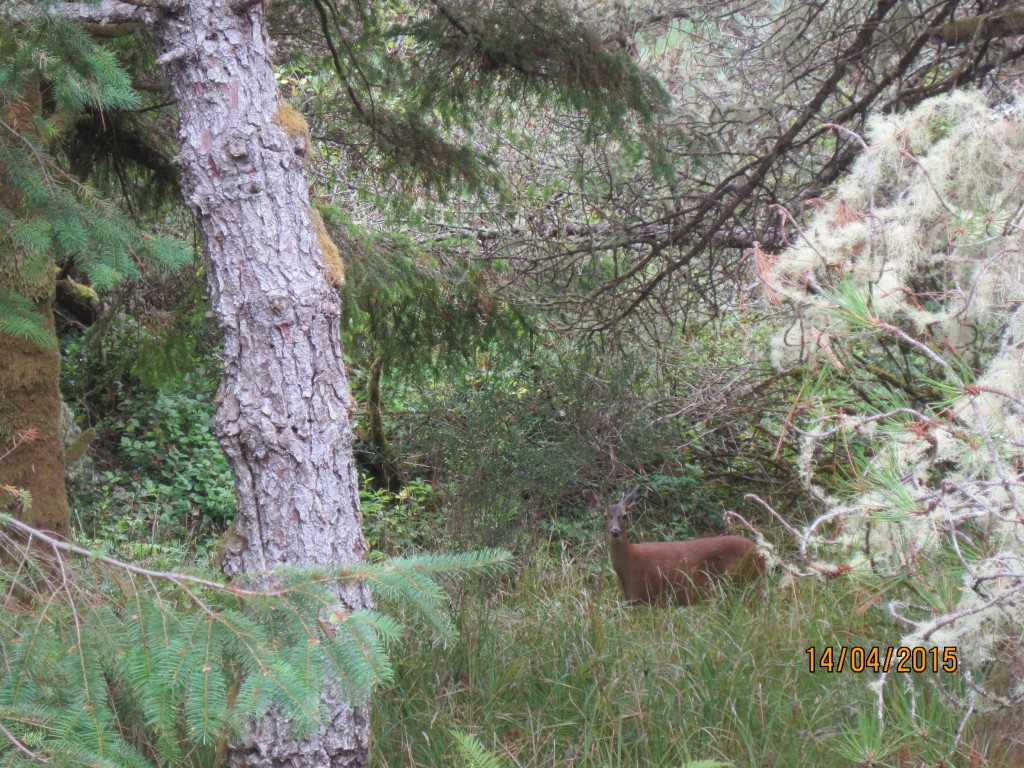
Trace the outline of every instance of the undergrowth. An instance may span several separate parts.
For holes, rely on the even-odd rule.
[[[366,609],[349,610],[342,601],[346,590],[370,589],[381,606],[394,606],[393,615],[432,627],[435,637],[453,639],[453,627],[445,609],[449,598],[437,581],[496,571],[509,556],[497,550],[451,555],[424,555],[382,563],[313,568],[289,566],[262,575],[262,584],[223,583],[210,573],[153,571],[91,552],[29,527],[0,513],[0,765],[22,768],[41,765],[105,768],[207,768],[224,764],[220,755],[226,739],[239,737],[273,709],[279,710],[292,738],[303,739],[320,729],[331,710],[323,705],[324,690],[338,691],[353,703],[365,701],[377,686],[393,679],[390,655],[403,627],[391,614]]]
[[[371,764],[377,767],[467,765],[460,739],[472,738],[502,765],[522,767],[562,766],[661,766],[671,768],[713,760],[729,766],[1001,766],[997,741],[975,733],[974,724],[946,694],[964,694],[959,674],[889,674],[881,684],[885,702],[878,718],[877,674],[809,672],[807,648],[898,646],[900,633],[870,594],[840,580],[825,584],[804,581],[782,587],[777,576],[744,595],[730,594],[688,609],[631,608],[621,603],[613,578],[593,555],[557,560],[539,555],[496,587],[494,582],[461,592],[456,609],[457,642],[448,646],[413,643],[395,657],[395,683],[375,697]]]

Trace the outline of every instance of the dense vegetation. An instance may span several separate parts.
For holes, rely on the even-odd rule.
[[[593,3],[304,3],[230,4],[276,40],[275,83],[259,142],[229,131],[226,154],[195,165],[185,125],[197,116],[179,81],[195,58],[167,41],[179,8],[222,5],[191,0],[152,16],[150,6],[0,3],[0,716],[0,759],[5,765],[248,765],[245,735],[284,721],[295,766],[334,723],[348,764],[518,766],[1019,765],[1024,593],[1024,385],[1020,318],[1024,149],[1021,14],[1011,3]],[[740,532],[757,539],[774,567],[764,582],[684,610],[623,606],[585,489],[615,495],[640,486],[633,535],[648,541]],[[246,224],[285,235],[269,252],[240,238],[244,261],[286,265],[330,300],[293,297],[274,284],[256,296],[224,264],[232,239],[209,223],[263,195],[254,165],[220,205],[204,181],[234,179],[224,158],[249,161],[259,147],[302,182],[299,210]],[[273,370],[245,371],[255,344],[269,341],[288,371],[309,328],[282,311],[294,305],[325,327],[346,358],[329,380],[312,353],[314,374],[284,377],[300,399],[333,389],[316,422],[277,397]],[[352,497],[337,526],[359,522],[345,547],[366,561],[266,558],[267,568],[244,565],[259,531],[298,531],[332,499]],[[825,648],[956,648],[956,669],[932,673],[822,671]],[[299,439],[344,472],[354,460],[359,490],[259,463]],[[314,502],[301,509],[260,489],[302,486]],[[369,756],[358,732],[372,721]]]

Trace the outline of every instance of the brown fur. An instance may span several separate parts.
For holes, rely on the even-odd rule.
[[[715,582],[723,580],[746,584],[761,577],[766,569],[765,561],[753,542],[744,537],[735,535],[706,537],[688,541],[637,543],[629,543],[624,519],[636,494],[635,488],[620,503],[604,506],[594,492],[588,491],[583,494],[591,506],[604,512],[607,524],[606,535],[610,558],[626,600],[634,604],[665,604],[671,599],[681,605],[691,605],[707,596]]]

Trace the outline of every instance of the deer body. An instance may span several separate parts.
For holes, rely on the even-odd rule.
[[[629,543],[624,518],[636,494],[635,488],[620,503],[604,506],[594,492],[587,491],[584,495],[592,507],[604,510],[607,524],[607,540],[610,558],[626,600],[634,604],[664,604],[671,600],[681,605],[690,605],[706,596],[715,581],[751,582],[765,573],[765,562],[752,540],[736,535],[704,537],[688,541],[637,543]]]

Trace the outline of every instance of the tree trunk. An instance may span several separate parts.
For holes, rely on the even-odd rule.
[[[183,193],[199,222],[205,245],[210,296],[224,334],[224,378],[218,394],[216,425],[221,443],[234,471],[237,497],[236,531],[223,562],[225,574],[258,584],[265,572],[283,564],[337,564],[359,560],[364,553],[350,419],[352,404],[341,358],[338,297],[329,286],[315,232],[304,171],[305,140],[282,129],[263,7],[258,1],[186,0],[156,21],[165,70],[178,103]],[[228,750],[231,766],[360,766],[366,762],[369,717],[365,708],[348,706],[331,690],[324,695],[328,723],[312,739],[299,743],[289,737],[285,720],[274,710]],[[368,606],[369,595],[354,589],[338,596],[350,609]]]
[[[0,453],[5,452],[20,431],[31,429],[38,433],[33,441],[23,443],[0,462],[0,483],[29,491],[32,496],[32,505],[17,512],[16,516],[25,523],[67,538],[69,533],[68,503],[66,494],[63,434],[61,422],[62,401],[59,389],[60,355],[57,346],[45,347],[32,341],[0,333]],[[49,328],[53,332],[52,297],[37,301],[37,310],[48,320]],[[48,272],[52,293],[53,274]],[[8,499],[0,497],[0,504],[6,505]]]
[[[397,465],[395,454],[387,438],[384,422],[384,407],[381,388],[385,361],[383,355],[377,355],[373,361],[368,372],[366,391],[367,431],[366,438],[372,454],[368,459],[368,469],[381,488],[394,492],[400,490],[403,481]]]
[[[60,354],[58,346],[41,346],[37,342],[0,333],[0,455],[5,453],[19,434],[27,430],[35,430],[35,439],[23,442],[0,462],[0,483],[28,491],[32,497],[32,506],[15,510],[18,519],[37,528],[67,537],[69,533],[69,512],[65,481],[65,462],[61,414],[63,404],[59,388]],[[54,331],[53,309],[56,273],[54,269],[39,270],[23,269],[33,258],[9,239],[0,234],[0,285],[12,293],[32,300],[50,332]],[[25,89],[22,100],[4,104],[0,114],[6,127],[28,132],[33,131],[33,120],[42,111],[39,84],[33,81]],[[11,211],[20,211],[22,202],[17,191],[6,185],[0,185],[0,205]],[[5,509],[8,499],[0,494],[0,509]]]

